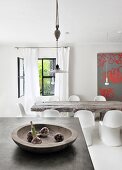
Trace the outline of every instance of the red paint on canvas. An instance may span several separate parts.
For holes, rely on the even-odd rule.
[[[99,53],[98,63],[98,67],[102,67],[103,68],[107,61],[109,63],[107,64],[112,64],[116,63],[118,66],[118,64],[122,64],[122,53],[117,53],[119,54],[113,53],[107,54],[101,53],[100,55]]]
[[[111,69],[108,73],[109,78],[110,82],[115,83],[122,83],[122,66],[119,66],[121,67]]]
[[[122,66],[121,66],[117,68],[113,68],[107,72],[108,79],[110,83],[119,84],[117,83],[122,83]],[[101,83],[105,82],[106,76],[106,72],[102,72],[101,81]]]
[[[98,56],[98,89],[98,95],[102,95],[106,97],[107,100],[122,100],[122,67],[122,53],[99,53]],[[105,85],[106,77],[108,78],[109,85],[107,86]]]
[[[111,88],[100,88],[99,91],[100,95],[104,96],[106,98],[113,98],[114,96],[114,90]]]

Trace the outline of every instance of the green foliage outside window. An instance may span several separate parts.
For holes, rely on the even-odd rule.
[[[55,59],[39,59],[38,62],[39,80],[40,86],[40,95],[54,95],[54,84],[52,84],[52,78],[56,77],[55,76],[55,75],[49,72],[53,69],[54,69],[55,65]]]

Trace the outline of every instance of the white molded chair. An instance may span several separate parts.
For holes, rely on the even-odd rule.
[[[51,109],[48,109],[43,112],[44,117],[60,117],[60,115],[59,111]]]
[[[26,113],[23,105],[24,104],[19,103],[17,104],[20,110],[21,115],[19,116],[24,117],[36,117],[40,115],[36,115],[38,114],[34,112],[30,113],[32,112]]]
[[[100,137],[104,144],[111,146],[120,146],[122,144],[120,136],[120,128],[122,125],[122,111],[118,110],[109,110],[111,111],[107,111],[103,119],[103,121],[100,121],[99,124],[99,131]]]
[[[76,95],[71,95],[73,96],[70,96],[68,100],[71,101],[80,101],[80,97]]]
[[[94,120],[94,116],[92,112],[88,110],[80,110],[75,113],[75,117],[78,117],[83,131],[84,135],[87,145],[87,146],[91,146],[93,142],[92,139],[92,134],[93,128],[95,124]]]
[[[80,97],[76,95],[71,95],[68,100],[69,101],[80,101]],[[68,117],[73,117],[74,115],[74,113],[73,112],[69,112],[67,113]]]
[[[106,101],[106,98],[103,96],[96,96],[94,99],[94,101]],[[98,119],[96,118],[100,119],[102,112],[101,110],[97,110],[94,114],[95,114],[95,119]],[[100,112],[101,112],[101,113],[100,114]]]
[[[106,101],[106,98],[103,96],[96,96],[94,99],[94,101]]]
[[[59,97],[57,96],[51,96],[49,99],[49,101],[59,101]]]

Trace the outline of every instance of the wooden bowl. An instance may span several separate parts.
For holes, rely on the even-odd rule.
[[[12,132],[12,138],[15,143],[22,149],[28,151],[39,153],[42,153],[53,152],[61,150],[72,144],[76,139],[77,137],[77,132],[72,129],[55,125],[47,124],[34,124],[36,131],[39,131],[41,128],[46,127],[48,128],[50,133],[49,133],[48,137],[44,138],[41,138],[42,142],[41,144],[33,144],[28,142],[27,139],[27,133],[31,130],[31,126],[29,125],[27,125],[19,127]],[[54,136],[56,133],[60,133],[64,136],[64,140],[61,142],[56,142],[54,138]]]

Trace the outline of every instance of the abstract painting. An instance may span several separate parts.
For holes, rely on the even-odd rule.
[[[97,75],[98,91],[98,95],[102,95],[102,96],[106,97],[107,100],[114,101],[122,101],[122,53],[98,53],[97,56]],[[108,80],[108,85],[105,85],[106,80],[106,76]]]

